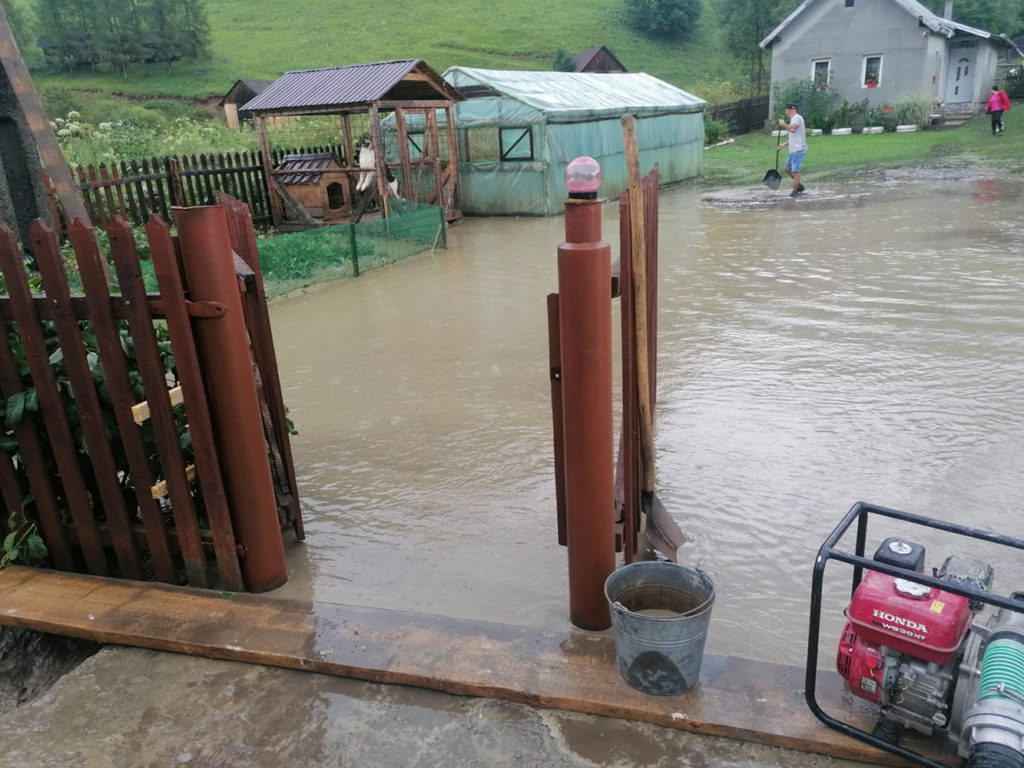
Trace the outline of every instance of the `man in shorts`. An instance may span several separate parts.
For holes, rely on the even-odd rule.
[[[796,196],[805,191],[805,187],[801,182],[801,174],[802,164],[807,152],[806,131],[804,120],[799,113],[796,104],[792,103],[786,105],[785,113],[788,120],[780,118],[777,124],[791,135],[786,142],[779,143],[778,149],[788,145],[788,154],[785,171],[793,180],[793,188],[790,196]]]

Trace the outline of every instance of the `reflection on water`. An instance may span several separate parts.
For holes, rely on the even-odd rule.
[[[691,538],[679,560],[706,569],[718,588],[708,650],[795,663],[802,662],[810,572],[817,548],[848,508],[858,499],[1019,536],[1024,446],[1024,263],[1024,233],[1015,225],[1023,189],[1016,181],[858,187],[856,199],[837,195],[751,207],[708,204],[693,189],[677,188],[662,194],[657,438],[659,495]],[[563,237],[562,219],[469,219],[450,229],[450,249],[273,305],[272,320],[289,412],[299,431],[294,448],[308,536],[303,553],[310,575],[292,585],[318,600],[550,627],[568,623],[566,557],[555,541],[545,294],[556,290],[555,249]],[[958,551],[995,562],[999,592],[1024,588],[1022,558],[909,531],[929,546],[929,567]],[[834,637],[849,576],[830,580],[829,631]],[[617,253],[617,205],[605,207],[605,235]]]

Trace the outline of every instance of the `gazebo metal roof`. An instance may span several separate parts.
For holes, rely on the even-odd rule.
[[[324,110],[360,107],[379,101],[458,101],[463,97],[436,72],[419,59],[411,59],[288,72],[243,106],[243,110],[259,113]]]

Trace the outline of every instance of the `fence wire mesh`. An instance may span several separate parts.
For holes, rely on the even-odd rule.
[[[446,246],[445,215],[442,207],[400,199],[388,199],[389,217],[261,238],[258,242],[261,269],[267,295],[278,296],[310,285],[356,276],[364,272],[404,260],[412,256]]]

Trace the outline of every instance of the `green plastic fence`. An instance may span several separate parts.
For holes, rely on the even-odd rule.
[[[350,223],[258,239],[258,248],[261,267],[267,295],[276,296],[313,284],[356,276],[367,271],[400,261],[423,252],[446,247],[446,221],[442,207],[398,199],[388,200],[390,217],[356,223]]]

